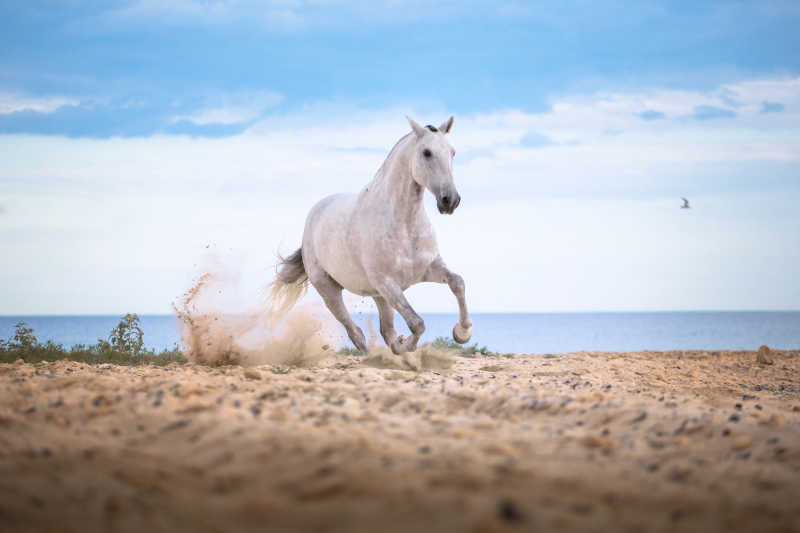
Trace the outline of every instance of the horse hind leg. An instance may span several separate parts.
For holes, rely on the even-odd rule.
[[[406,322],[412,334],[406,338],[399,336],[394,339],[389,345],[393,353],[397,355],[416,350],[417,344],[420,337],[425,332],[425,325],[423,320],[414,310],[408,302],[399,286],[391,280],[386,280],[380,284],[376,288],[389,307],[397,310]]]
[[[344,303],[342,295],[342,287],[325,272],[321,275],[314,276],[317,280],[311,279],[313,285],[323,299],[326,305],[336,319],[344,326],[349,337],[357,349],[364,354],[368,354],[368,349],[365,337],[363,331],[353,321]]]

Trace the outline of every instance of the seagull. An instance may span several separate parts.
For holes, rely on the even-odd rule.
[[[681,205],[681,209],[689,209],[690,207],[688,199],[687,199],[683,197],[681,198],[683,201],[683,205]]]

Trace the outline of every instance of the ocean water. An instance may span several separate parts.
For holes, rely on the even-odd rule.
[[[473,342],[499,352],[549,353],[584,351],[618,351],[696,349],[756,349],[764,343],[772,348],[800,349],[800,311],[762,312],[725,311],[721,312],[699,311],[695,312],[634,312],[473,314]],[[98,338],[107,338],[110,330],[118,324],[121,316],[0,316],[0,338],[7,339],[14,335],[14,324],[24,320],[41,342],[50,340],[67,346],[96,343]],[[158,350],[180,344],[177,319],[170,315],[142,315],[140,320],[146,346]],[[438,336],[450,337],[457,314],[423,314],[427,328],[422,341],[432,340]],[[355,320],[365,329],[369,320],[377,330],[377,317],[358,313]],[[408,331],[398,316],[395,324],[400,334]]]

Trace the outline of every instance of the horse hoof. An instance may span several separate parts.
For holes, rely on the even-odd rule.
[[[403,336],[398,336],[395,341],[391,343],[390,347],[392,352],[396,355],[401,355],[406,350],[403,350]]]
[[[469,341],[471,337],[471,328],[461,328],[460,324],[456,324],[453,329],[453,337],[456,342],[460,344],[463,344]]]

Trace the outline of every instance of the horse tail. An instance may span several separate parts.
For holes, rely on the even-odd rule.
[[[287,257],[278,256],[279,261],[275,279],[270,285],[270,318],[277,321],[284,317],[306,291],[308,286],[308,277],[304,265],[302,255],[302,247],[298,249]]]

